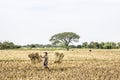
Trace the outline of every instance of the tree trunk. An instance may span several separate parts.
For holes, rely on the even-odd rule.
[[[66,46],[67,51],[69,51],[69,46]]]

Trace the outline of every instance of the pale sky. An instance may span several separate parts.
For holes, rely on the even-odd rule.
[[[16,44],[21,44],[21,45],[34,43],[43,44],[50,44],[49,40],[51,36],[57,33],[66,32],[74,32],[80,36],[79,44],[80,43],[84,42],[97,41],[99,42],[104,41],[104,42],[109,41],[120,42],[120,0],[0,0],[0,41],[8,41],[13,42]]]

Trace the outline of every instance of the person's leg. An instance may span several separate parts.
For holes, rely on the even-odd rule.
[[[49,66],[48,68],[48,63],[44,63],[45,69],[48,69],[50,72]]]

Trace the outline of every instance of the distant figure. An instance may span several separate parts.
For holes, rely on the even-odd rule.
[[[48,68],[48,53],[46,52],[44,52],[45,54],[44,58],[43,56],[44,60],[44,64],[45,68]]]
[[[91,48],[89,51],[90,52],[92,52]]]

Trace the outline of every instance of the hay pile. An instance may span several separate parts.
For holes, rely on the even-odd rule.
[[[32,64],[36,64],[42,62],[42,56],[37,53],[32,53],[27,56],[30,58]]]
[[[63,59],[64,55],[63,53],[55,52],[55,59],[54,63],[61,63]]]

